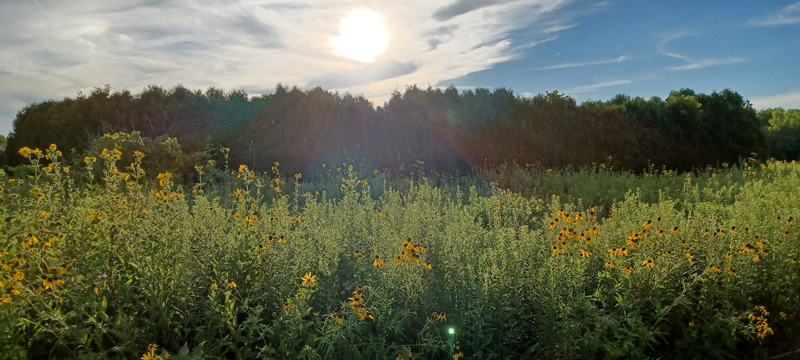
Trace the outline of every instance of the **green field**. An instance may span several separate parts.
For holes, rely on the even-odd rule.
[[[794,216],[800,215],[800,163],[753,161],[685,174],[651,168],[639,174],[614,170],[606,163],[571,170],[509,165],[479,168],[473,175],[456,177],[424,170],[421,162],[403,176],[346,163],[326,164],[315,177],[281,177],[277,162],[272,174],[256,174],[244,166],[209,162],[196,166],[192,179],[179,181],[171,173],[151,174],[140,164],[149,154],[126,154],[107,149],[68,169],[55,144],[46,150],[22,148],[28,167],[0,180],[0,265],[0,357],[7,358],[169,358],[382,359],[655,358],[759,358],[797,354],[800,343],[800,239]],[[132,157],[134,164],[121,163],[122,156]]]

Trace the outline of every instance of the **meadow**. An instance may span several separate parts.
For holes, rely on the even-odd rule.
[[[478,168],[472,175],[452,176],[425,169],[424,162],[405,165],[403,174],[346,163],[320,164],[317,176],[282,176],[277,162],[270,173],[256,173],[244,165],[227,163],[229,149],[220,149],[225,161],[204,161],[180,181],[168,171],[152,174],[141,164],[150,154],[107,148],[68,166],[55,143],[45,150],[21,148],[26,170],[0,178],[0,358],[162,359],[237,358],[312,359],[381,359],[754,358],[797,356],[800,343],[800,240],[794,217],[800,215],[800,163],[750,161],[682,173],[652,167],[636,173],[612,168],[613,162],[558,169],[511,164]]]

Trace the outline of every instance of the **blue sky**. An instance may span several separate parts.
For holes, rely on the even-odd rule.
[[[270,92],[278,82],[308,88],[319,85],[334,91],[362,94],[379,106],[394,91],[408,86],[506,87],[525,97],[557,89],[579,100],[606,100],[619,93],[635,96],[667,96],[670,90],[689,88],[705,93],[730,87],[752,101],[756,108],[773,107],[800,108],[800,28],[800,1],[665,1],[493,0],[315,1],[235,0],[220,2],[189,0],[73,0],[17,0],[2,2],[0,14],[0,134],[9,132],[16,112],[28,103],[62,98],[108,84],[114,89],[128,89],[135,93],[150,84],[206,89],[210,86],[244,90],[251,94]],[[375,23],[378,28],[354,29],[364,38],[347,39],[343,23],[354,13],[362,15],[355,24]],[[346,53],[347,46],[380,52],[366,57]]]

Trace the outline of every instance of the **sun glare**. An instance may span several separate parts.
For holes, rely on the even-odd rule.
[[[386,52],[389,41],[389,31],[381,15],[373,11],[365,9],[358,9],[350,12],[342,19],[339,28],[339,36],[332,37],[330,43],[335,53],[343,57],[361,62],[374,62],[376,58]]]

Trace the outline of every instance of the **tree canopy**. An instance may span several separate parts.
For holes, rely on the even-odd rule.
[[[607,161],[610,156],[615,167],[638,171],[653,165],[682,170],[734,162],[745,157],[798,159],[799,111],[778,109],[757,113],[749,102],[731,89],[701,95],[689,89],[674,90],[665,100],[618,95],[608,101],[589,101],[578,105],[574,99],[555,90],[526,99],[505,88],[458,91],[455,87],[441,88],[409,86],[403,92],[397,91],[381,106],[376,107],[363,96],[331,92],[318,87],[305,90],[278,84],[272,93],[250,96],[241,90],[226,91],[211,87],[204,92],[179,85],[169,89],[153,85],[136,95],[126,90],[112,92],[109,86],[94,89],[90,94],[27,105],[18,113],[8,140],[8,148],[35,147],[43,148],[53,143],[81,154],[89,150],[93,140],[105,134],[138,131],[144,138],[175,137],[184,151],[191,153],[215,146],[230,147],[230,160],[264,172],[277,160],[286,172],[310,172],[325,163],[348,157],[378,168],[393,168],[419,160],[438,170],[464,172],[476,165],[514,161],[552,167],[577,166]],[[17,165],[21,159],[15,151],[6,152],[9,166]]]

